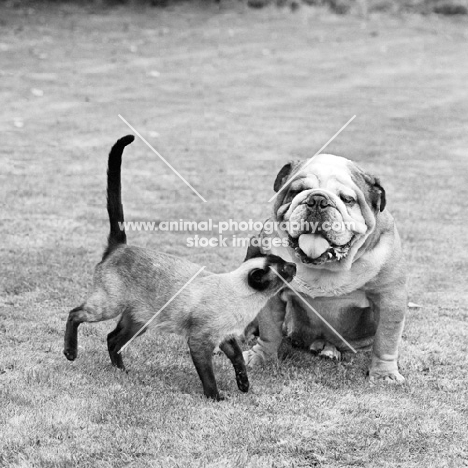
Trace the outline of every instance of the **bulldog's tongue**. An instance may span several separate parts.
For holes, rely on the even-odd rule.
[[[315,259],[319,257],[326,251],[330,248],[329,242],[321,236],[316,234],[302,234],[299,238],[299,246],[304,253],[311,259]]]

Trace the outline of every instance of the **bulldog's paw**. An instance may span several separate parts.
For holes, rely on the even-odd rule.
[[[396,360],[385,360],[381,359],[374,355],[372,359],[371,365],[368,373],[369,381],[370,383],[374,383],[381,382],[393,384],[400,384],[404,382],[405,378],[399,373],[397,364]]]
[[[252,350],[248,350],[243,352],[243,356],[246,366],[251,367],[255,367],[260,365],[264,363],[265,359],[259,354]]]
[[[326,344],[324,340],[320,339],[316,339],[318,340],[314,340],[310,346],[309,349],[312,353],[318,354],[324,349],[325,345]]]
[[[322,357],[338,361],[341,361],[342,356],[340,351],[333,345],[323,340],[320,339],[316,340],[310,345],[309,350],[315,354],[317,354]]]
[[[320,353],[319,356],[338,361],[341,361],[342,356],[340,351],[334,346],[328,343],[327,343]]]
[[[391,384],[402,384],[406,379],[400,374],[398,370],[394,371],[382,372],[375,372],[369,371],[369,383],[374,384],[380,382]]]

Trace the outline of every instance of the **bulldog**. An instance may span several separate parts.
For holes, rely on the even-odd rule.
[[[370,379],[403,383],[404,378],[399,372],[397,363],[399,343],[402,335],[407,307],[406,268],[398,232],[393,218],[386,206],[386,194],[378,178],[367,173],[349,159],[321,153],[308,160],[288,163],[278,173],[274,185],[276,196],[272,216],[264,225],[262,232],[251,241],[246,258],[267,253],[272,253],[297,264],[297,274],[291,285],[300,294],[301,298],[290,288],[285,288],[268,301],[257,317],[259,336],[257,343],[251,350],[244,352],[244,359],[250,367],[276,356],[282,340],[284,325],[294,344],[299,344],[325,356],[339,359],[343,350],[348,349],[347,341],[354,349],[364,349],[373,344],[369,375]],[[333,327],[335,332],[307,307],[304,300],[311,306]]]

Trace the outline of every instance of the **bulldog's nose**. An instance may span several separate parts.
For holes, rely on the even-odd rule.
[[[315,208],[324,209],[328,206],[332,205],[331,204],[328,199],[328,198],[321,194],[314,194],[309,197],[307,201],[307,205],[311,208]]]

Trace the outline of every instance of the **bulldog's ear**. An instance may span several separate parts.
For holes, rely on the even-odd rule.
[[[379,211],[381,212],[385,209],[386,205],[386,195],[385,190],[382,186],[379,179],[373,176],[369,176],[368,182],[370,186],[370,198],[372,206],[375,211]]]
[[[363,189],[366,195],[366,202],[367,200],[375,212],[382,212],[386,206],[386,193],[378,178],[364,171],[358,165],[352,165],[351,168],[352,179],[357,185]],[[363,188],[367,185],[367,191]]]
[[[289,177],[296,169],[301,163],[301,161],[291,161],[283,166],[281,170],[279,172],[274,183],[274,192],[278,192],[287,180]]]

